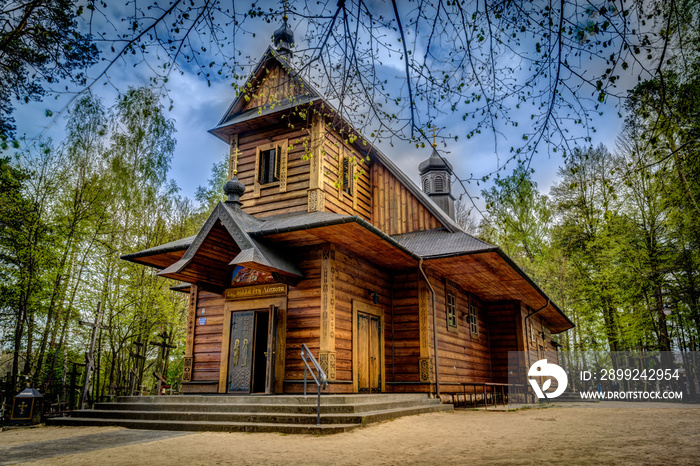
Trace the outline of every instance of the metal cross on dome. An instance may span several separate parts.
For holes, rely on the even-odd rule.
[[[432,131],[433,139],[433,145],[432,143],[433,148],[436,148],[437,144],[436,143],[436,139],[437,127],[434,125],[433,124],[431,131]]]

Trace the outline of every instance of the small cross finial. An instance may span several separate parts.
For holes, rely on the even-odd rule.
[[[284,0],[283,2],[284,6],[284,10],[283,21],[286,23],[288,19],[287,12],[288,7],[287,0]]]
[[[237,162],[240,154],[238,147],[235,147],[234,151],[230,154],[228,180],[230,180],[237,174],[237,170],[234,168],[237,166]]]
[[[435,125],[433,125],[432,129],[431,129],[433,137],[433,145],[432,143],[433,148],[435,148],[437,147],[436,140],[436,135],[437,129]]]

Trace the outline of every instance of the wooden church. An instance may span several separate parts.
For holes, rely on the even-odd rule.
[[[304,366],[299,353],[302,343],[308,346],[328,376],[330,393],[422,392],[445,393],[461,391],[460,383],[508,383],[508,351],[556,352],[551,336],[573,327],[571,321],[503,251],[466,233],[454,222],[454,198],[451,193],[452,166],[435,151],[420,165],[421,187],[416,186],[387,156],[357,133],[291,65],[293,33],[286,23],[274,35],[275,46],[267,49],[240,93],[211,133],[230,145],[229,181],[223,186],[228,199],[218,204],[197,235],[127,255],[123,259],[159,269],[158,275],[184,282],[177,288],[190,292],[182,392],[189,393],[298,393],[303,390]]]

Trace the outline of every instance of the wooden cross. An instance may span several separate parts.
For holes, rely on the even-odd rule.
[[[141,382],[142,366],[144,361],[146,360],[146,356],[142,355],[142,347],[145,354],[145,350],[146,344],[141,342],[141,337],[139,336],[137,340],[131,344],[137,347],[135,351],[130,353],[130,355],[134,360],[134,365],[131,374],[131,378],[130,395],[133,397],[136,386],[140,386]]]
[[[90,345],[88,352],[86,355],[86,364],[85,377],[80,405],[81,405],[81,409],[85,409],[87,401],[87,397],[90,387],[90,380],[94,367],[94,351],[98,330],[104,329],[111,330],[111,327],[102,325],[101,323],[103,311],[101,301],[97,304],[97,317],[94,323],[82,321],[78,323],[83,326],[92,327],[92,333]]]
[[[162,386],[165,385],[165,378],[168,365],[169,353],[169,349],[173,349],[177,347],[165,342],[171,338],[170,337],[167,332],[164,331],[158,335],[162,340],[161,342],[150,341],[151,345],[160,347],[159,360],[156,367],[161,371],[160,374],[153,373],[158,380],[157,393],[160,396]]]

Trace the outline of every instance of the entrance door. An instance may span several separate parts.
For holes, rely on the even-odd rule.
[[[231,324],[229,358],[228,383],[227,391],[235,393],[250,393],[251,389],[251,380],[253,372],[253,355],[255,328],[255,311],[234,312],[231,317]]]
[[[357,312],[357,369],[358,391],[377,392],[381,392],[381,322],[379,317],[374,315],[361,312]]]
[[[275,322],[276,318],[275,307],[270,305],[271,308],[251,311],[235,312],[231,314],[231,324],[227,392],[232,393],[272,393],[274,385],[274,373],[276,330]]]

